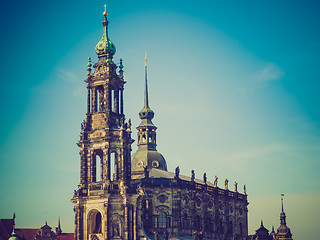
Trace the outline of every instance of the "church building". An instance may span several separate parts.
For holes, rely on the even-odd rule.
[[[218,179],[216,176],[213,183],[209,182],[205,173],[202,179],[196,179],[192,169],[189,176],[181,176],[178,166],[174,173],[167,170],[167,163],[163,155],[157,151],[157,128],[153,123],[154,113],[149,106],[147,78],[147,59],[145,59],[145,74],[144,105],[139,114],[141,121],[140,125],[136,127],[138,151],[131,155],[133,142],[131,121],[125,119],[123,93],[125,84],[123,60],[117,67],[113,59],[116,52],[116,48],[109,38],[107,14],[105,10],[102,23],[103,27],[102,37],[95,47],[95,51],[98,57],[98,62],[92,65],[90,57],[88,63],[86,83],[87,87],[87,111],[85,119],[81,125],[80,141],[77,143],[80,149],[80,182],[71,201],[74,205],[75,219],[75,240],[98,240],[183,239],[205,239],[220,240],[239,239],[243,240],[248,238],[248,204],[245,186],[242,194],[238,190],[238,184],[235,182],[231,191],[227,178],[224,182],[224,189],[217,186]]]

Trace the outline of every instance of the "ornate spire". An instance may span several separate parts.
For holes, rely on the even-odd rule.
[[[150,109],[148,99],[147,69],[147,59],[145,56],[145,82],[144,101],[144,105],[143,109],[139,112],[139,116],[141,120],[141,124],[137,127],[138,133],[138,148],[137,152],[132,155],[132,162],[131,169],[134,174],[139,174],[143,173],[144,166],[145,167],[149,169],[155,168],[167,171],[167,166],[166,162],[164,158],[156,149],[157,144],[156,143],[156,133],[157,127],[151,122],[154,116],[154,112]]]
[[[108,36],[108,22],[107,18],[108,12],[107,14],[106,7],[107,5],[105,4],[104,6],[105,10],[103,14],[104,16],[104,18],[102,22],[103,26],[103,34],[101,39],[97,44],[95,48],[95,51],[99,58],[104,57],[108,58],[105,60],[109,61],[112,61],[113,56],[116,52],[116,48],[114,44],[111,41]]]
[[[151,120],[152,120],[154,116],[154,112],[150,109],[148,99],[148,93],[147,76],[147,59],[145,56],[145,86],[144,101],[144,105],[143,109],[139,112],[139,116],[141,120],[142,120],[146,119],[147,123],[147,125],[151,125],[154,126]],[[141,127],[141,124],[145,121],[142,121],[140,125]]]
[[[286,222],[286,216],[284,211],[283,202],[283,198],[284,194],[281,194],[281,208],[282,212],[280,214],[280,226],[277,230],[277,235],[279,240],[283,239],[288,240],[292,239],[292,236],[291,231],[289,227],[287,227]]]
[[[62,232],[61,227],[60,221],[60,217],[59,215],[58,222],[58,231],[61,233]]]
[[[282,211],[280,215],[281,226],[282,225],[286,225],[286,216],[284,212],[283,202],[283,198],[284,194],[281,194],[281,207]]]

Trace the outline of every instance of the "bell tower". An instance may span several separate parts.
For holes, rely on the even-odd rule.
[[[98,62],[92,66],[91,59],[89,58],[86,81],[87,87],[87,108],[86,119],[82,122],[81,127],[80,139],[77,144],[80,148],[80,183],[77,190],[75,190],[73,199],[75,215],[75,240],[104,239],[128,239],[129,233],[131,231],[128,227],[128,215],[132,210],[127,205],[125,198],[126,190],[129,188],[131,179],[131,145],[134,141],[131,137],[131,125],[130,120],[126,123],[123,106],[123,93],[124,89],[123,62],[121,58],[119,67],[113,62],[113,58],[116,51],[116,47],[111,41],[108,35],[108,26],[107,13],[105,9],[102,23],[103,27],[103,32],[102,37],[95,47],[95,51],[98,57]]]
[[[107,13],[105,10],[103,22],[103,34],[101,39],[95,47],[95,51],[99,58],[98,62],[93,65],[94,72],[92,72],[91,58],[89,58],[86,83],[88,92],[87,101],[87,110],[86,119],[82,124],[81,129],[80,140],[77,145],[80,147],[81,163],[81,187],[85,187],[89,184],[97,182],[104,182],[123,181],[129,183],[131,176],[130,161],[131,144],[133,141],[131,138],[130,122],[125,124],[125,117],[123,109],[123,93],[125,81],[123,75],[123,68],[122,59],[120,59],[119,73],[117,73],[117,66],[113,61],[113,57],[116,51],[115,45],[111,41],[108,36],[108,26]]]

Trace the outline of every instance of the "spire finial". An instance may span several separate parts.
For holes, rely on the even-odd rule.
[[[263,220],[261,220],[261,227],[263,227]]]
[[[282,212],[284,212],[283,201],[284,194],[281,194],[281,202],[282,208]]]
[[[60,232],[61,230],[60,217],[59,215],[58,222],[58,228]]]
[[[107,16],[108,14],[106,10],[107,4],[106,4],[103,6],[105,10],[103,13],[104,16]]]
[[[120,61],[120,65],[119,66],[120,70],[123,70],[123,66],[124,68],[123,63],[123,59],[121,57]]]
[[[148,93],[147,78],[147,57],[145,52],[145,60],[144,58],[145,62],[145,107],[148,108],[149,108],[148,101]]]
[[[145,59],[144,57],[145,64],[145,68],[147,68],[147,53],[145,51]]]

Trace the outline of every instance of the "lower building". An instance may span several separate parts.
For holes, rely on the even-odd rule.
[[[74,240],[74,233],[63,233],[61,229],[60,221],[60,217],[58,221],[58,225],[57,228],[56,226],[54,231],[52,231],[52,229],[47,223],[47,221],[42,227],[38,228],[15,228],[15,214],[14,214],[12,219],[0,219],[0,240],[9,240],[7,239],[14,240]]]

